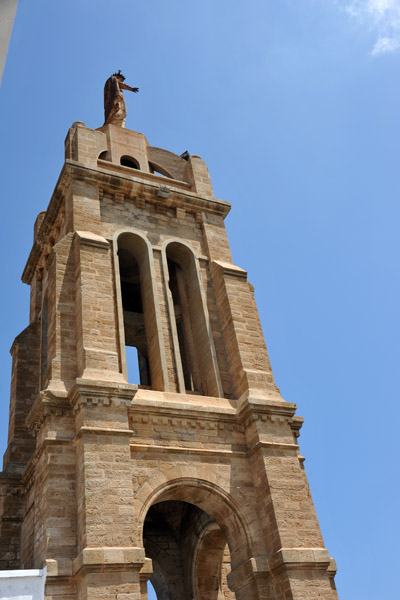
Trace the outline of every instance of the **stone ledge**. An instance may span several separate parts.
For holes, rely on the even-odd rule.
[[[132,430],[119,428],[98,427],[82,426],[78,431],[75,437],[74,441],[78,440],[81,436],[85,434],[102,435],[109,435],[126,436],[131,437],[134,433]]]
[[[183,418],[186,414],[190,419],[197,415],[201,418],[205,415],[211,419],[213,416],[218,419],[225,418],[231,418],[234,422],[236,413],[236,401],[218,397],[186,394],[171,392],[164,392],[149,390],[139,389],[134,398],[129,410],[130,415],[136,413],[149,415],[153,413],[157,415],[170,416],[177,418]]]
[[[232,263],[228,263],[223,261],[217,260],[212,260],[212,264],[217,266],[218,268],[222,270],[224,275],[242,278],[246,280],[247,278],[247,272],[243,269],[236,265]]]
[[[324,548],[282,548],[277,552],[268,558],[268,566],[271,571],[284,567],[294,569],[292,568],[299,569],[310,568],[314,569],[327,570],[331,563],[331,559],[328,551]]]
[[[140,452],[146,454],[183,454],[186,456],[214,456],[224,458],[242,458],[246,457],[246,451],[218,449],[217,447],[212,449],[202,448],[196,448],[173,446],[151,445],[131,443],[130,446],[132,452]]]
[[[96,234],[89,231],[78,231],[78,229],[75,233],[76,237],[80,239],[81,244],[103,248],[108,248],[110,245],[106,238],[102,236]]]
[[[267,573],[269,571],[268,566],[268,560],[266,556],[261,556],[257,557],[252,557],[234,569],[227,575],[228,585],[234,592],[239,590],[250,583],[254,576]]]
[[[238,400],[238,410],[237,412],[239,420],[244,423],[260,419],[262,420],[271,419],[271,417],[281,419],[282,421],[287,420],[292,421],[297,408],[296,404],[284,401],[278,394],[274,397],[265,397],[245,394]],[[296,421],[297,424],[298,417]]]
[[[138,388],[137,384],[129,384],[124,381],[105,381],[94,379],[78,378],[74,386],[71,391],[71,404],[75,412],[84,405],[94,407],[100,405],[108,406],[112,404],[116,406],[127,408],[131,406],[132,400],[136,393]]]
[[[259,556],[250,558],[231,571],[228,575],[228,584],[231,589],[236,592],[249,583],[253,578],[270,576],[272,571],[282,568],[291,569],[315,569],[327,571],[330,578],[334,576],[336,565],[334,560],[330,558],[329,553],[325,548],[282,548],[271,556]]]
[[[73,562],[72,567],[72,573],[75,575],[82,571],[86,572],[91,571],[97,572],[126,570],[135,567],[139,570],[146,564],[145,552],[143,548],[135,547],[107,547],[91,548],[87,547],[80,552]],[[146,566],[148,569],[148,562]]]
[[[260,449],[272,450],[293,451],[298,452],[300,447],[296,444],[277,442],[269,442],[260,440],[253,445],[247,452],[247,456],[251,456],[254,452]]]
[[[73,565],[72,560],[63,560],[47,559],[45,562],[47,570],[47,577],[71,577],[73,573]]]

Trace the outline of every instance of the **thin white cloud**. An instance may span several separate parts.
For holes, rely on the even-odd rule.
[[[371,55],[379,55],[387,53],[392,53],[399,49],[400,43],[398,39],[385,37],[383,36],[378,39],[371,51]]]
[[[371,54],[375,56],[391,53],[398,51],[400,47],[400,0],[339,0],[338,2],[342,9],[353,18],[357,19],[365,24],[370,29],[376,32],[377,38],[376,42],[371,50]]]

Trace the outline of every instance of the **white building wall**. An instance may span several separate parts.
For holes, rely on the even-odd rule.
[[[32,570],[24,570],[0,571],[0,600],[44,600],[44,590],[46,575],[46,569],[41,570],[36,569]]]
[[[0,0],[0,84],[1,82],[2,76],[6,59],[11,33],[17,6],[17,0]]]

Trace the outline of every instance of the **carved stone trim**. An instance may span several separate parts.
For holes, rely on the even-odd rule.
[[[83,406],[88,406],[95,407],[100,405],[107,406],[113,405],[114,406],[129,408],[139,386],[132,384],[124,384],[83,379],[77,379],[74,387],[71,393],[71,402],[74,412],[80,411]]]
[[[47,391],[41,391],[35,401],[26,420],[26,424],[29,429],[37,432],[46,418],[50,416],[63,416],[71,413],[71,407],[66,396],[64,395],[59,396]]]
[[[239,421],[247,426],[255,421],[260,419],[264,421],[268,420],[275,421],[288,422],[292,424],[297,406],[293,403],[289,403],[282,400],[273,400],[265,398],[245,398],[239,402],[238,413]]]
[[[151,423],[149,424],[162,425],[176,427],[197,428],[205,430],[219,430],[244,432],[244,428],[242,424],[237,423],[235,417],[228,420],[225,415],[221,416],[215,415],[201,415],[187,411],[177,417],[175,412],[173,417],[168,411],[162,411],[152,414],[151,413],[143,414],[133,412],[133,407],[131,406],[129,412],[130,422],[140,424]]]

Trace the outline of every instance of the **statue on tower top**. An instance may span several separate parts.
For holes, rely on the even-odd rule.
[[[140,89],[136,87],[131,87],[124,83],[125,78],[121,72],[120,70],[107,79],[104,89],[104,100],[105,120],[104,125],[109,124],[117,125],[121,127],[125,127],[125,121],[127,112],[123,92],[124,89],[137,93]]]

